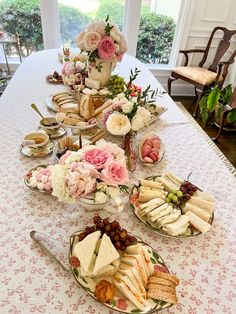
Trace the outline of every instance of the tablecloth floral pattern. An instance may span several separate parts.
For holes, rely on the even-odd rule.
[[[1,143],[0,171],[1,175],[0,206],[0,283],[1,287],[0,300],[0,313],[24,314],[29,313],[102,313],[114,313],[94,301],[77,285],[71,274],[63,270],[50,256],[30,239],[30,230],[36,230],[59,240],[54,248],[61,260],[66,262],[69,236],[78,229],[91,222],[94,212],[82,210],[79,206],[60,204],[52,196],[33,192],[26,188],[22,178],[27,170],[40,163],[53,162],[53,157],[33,159],[22,156],[18,151],[18,147],[24,134],[34,130],[37,126],[38,118],[29,106],[34,101],[46,113],[44,101],[49,94],[58,90],[58,87],[47,85],[44,81],[45,76],[61,66],[56,61],[56,50],[51,50],[38,53],[26,59],[20,67],[0,101],[1,123],[0,127]],[[156,132],[162,139],[166,148],[165,156],[162,162],[154,168],[145,168],[140,165],[132,176],[132,182],[136,182],[141,177],[164,172],[168,170],[184,178],[192,171],[191,181],[214,195],[217,204],[213,226],[208,233],[197,237],[180,240],[163,238],[144,227],[135,217],[128,206],[123,213],[116,217],[126,228],[143,239],[159,252],[172,272],[177,274],[180,279],[178,290],[179,303],[175,306],[162,312],[164,313],[204,314],[223,313],[232,314],[236,312],[236,179],[195,127],[167,95],[159,98],[159,102],[168,107],[168,111],[154,124],[145,131]],[[128,74],[127,68],[138,66],[143,68],[143,75],[138,83],[144,86],[151,82],[153,87],[159,86],[150,73],[134,58],[126,56],[119,69],[120,73]],[[136,141],[136,145],[145,132],[142,131]],[[103,211],[101,216],[108,216]]]

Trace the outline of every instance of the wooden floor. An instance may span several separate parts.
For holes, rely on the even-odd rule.
[[[236,167],[236,132],[229,132],[223,131],[222,135],[218,141],[217,145],[219,148],[232,164]],[[193,102],[195,100],[191,97],[183,97],[175,96],[177,97],[173,97],[174,101],[178,101],[182,103],[188,111],[192,114],[193,112],[194,107]],[[216,136],[218,129],[216,126],[212,125],[204,126],[201,119],[197,118],[196,120],[198,123],[208,135],[212,138],[212,137]]]

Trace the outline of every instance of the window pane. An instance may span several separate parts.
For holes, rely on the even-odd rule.
[[[0,0],[0,30],[3,30],[12,34],[18,34],[20,41],[20,48],[22,56],[27,56],[32,53],[39,50],[43,49],[43,41],[41,19],[39,3],[39,0]],[[18,56],[15,45],[9,44],[6,46],[7,50],[7,55],[13,58]]]
[[[170,55],[173,42],[176,25],[178,19],[181,2],[181,0],[143,0],[142,2],[141,15],[138,38],[136,55],[139,60],[145,63],[152,64],[168,64],[169,62]]]
[[[80,32],[84,30],[88,23],[95,19],[105,19],[109,13],[110,20],[114,21],[122,29],[124,9],[125,0],[62,0],[58,0],[59,6],[60,23],[61,41],[62,45],[66,44],[75,47],[75,39]]]

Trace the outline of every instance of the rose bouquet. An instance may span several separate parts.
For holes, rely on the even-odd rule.
[[[125,52],[127,51],[127,44],[123,34],[120,31],[117,25],[110,21],[109,20],[109,15],[106,20],[98,20],[91,23],[86,27],[85,31],[81,32],[78,36],[76,40],[78,46],[82,51],[86,51],[88,55],[89,63],[88,69],[90,78],[100,81],[103,86],[108,82],[111,74],[112,66],[116,64],[117,61],[121,61]]]
[[[91,205],[98,205],[102,208],[115,212],[119,212],[123,210],[124,204],[120,196],[121,190],[125,189],[125,185],[129,180],[124,151],[115,144],[100,140],[94,145],[87,145],[78,151],[76,152],[67,151],[60,159],[59,164],[55,165],[52,171],[52,194],[58,198],[61,201],[69,203],[74,203],[78,201],[86,207],[92,207]]]

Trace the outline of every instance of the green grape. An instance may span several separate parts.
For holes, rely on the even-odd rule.
[[[171,193],[176,194],[177,194],[177,190],[172,190]]]
[[[166,203],[170,203],[171,202],[170,198],[166,197],[165,201]]]
[[[169,193],[168,196],[169,199],[172,200],[174,196],[174,194],[173,193]]]
[[[114,95],[116,95],[124,91],[125,82],[123,78],[118,76],[119,75],[112,75],[110,79],[107,86],[108,86],[109,91]]]
[[[182,197],[183,195],[182,191],[178,191],[177,194],[178,197]]]
[[[172,202],[177,202],[178,200],[178,198],[175,194],[172,199],[174,201]]]

